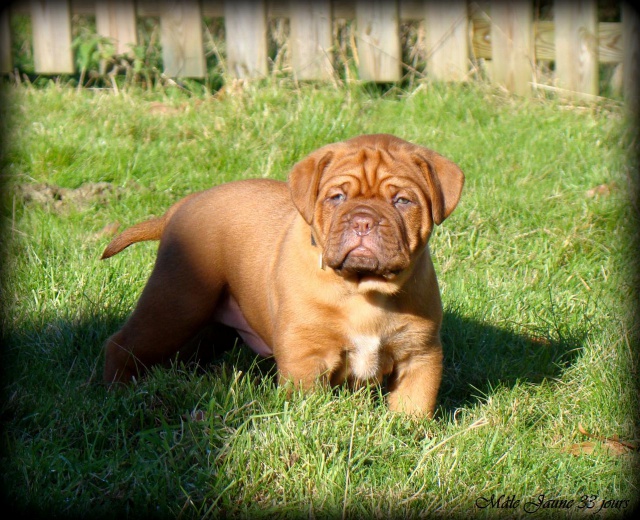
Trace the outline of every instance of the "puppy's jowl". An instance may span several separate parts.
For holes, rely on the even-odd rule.
[[[361,136],[320,148],[295,165],[287,183],[270,180],[250,180],[233,182],[188,196],[171,207],[164,216],[137,224],[116,237],[107,247],[102,258],[113,256],[136,241],[161,240],[154,268],[133,313],[123,327],[106,341],[105,382],[127,382],[153,365],[165,362],[204,327],[216,321],[236,329],[247,345],[263,356],[274,356],[281,384],[287,381],[306,389],[323,380],[333,385],[346,381],[355,385],[388,377],[389,408],[421,416],[433,414],[442,373],[442,351],[439,335],[442,318],[442,303],[427,243],[434,225],[442,223],[456,207],[465,180],[462,171],[452,162],[430,150],[387,134]]]

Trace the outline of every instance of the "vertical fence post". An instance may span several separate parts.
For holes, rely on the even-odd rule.
[[[5,8],[0,11],[0,73],[6,73],[10,72],[12,67],[11,46],[10,32],[9,13],[9,8]]]
[[[624,82],[623,91],[625,101],[633,119],[637,122],[637,118],[640,114],[640,103],[638,90],[640,78],[640,18],[635,7],[624,1],[622,7],[623,56],[623,68]]]
[[[425,28],[427,59],[427,73],[436,80],[449,81],[460,81],[466,79],[469,67],[468,17],[466,0],[450,0],[446,2],[427,0],[425,7]]]
[[[35,72],[58,74],[73,73],[75,69],[71,44],[71,27],[70,6],[68,1],[44,0],[31,0],[30,5],[31,16],[33,31],[34,57]]]
[[[137,41],[136,16],[133,2],[125,0],[97,0],[95,5],[96,15],[96,28],[99,35],[113,39],[115,44],[115,50],[116,54],[122,54],[131,53],[131,46],[136,45]]]
[[[503,86],[508,90],[518,95],[526,95],[531,93],[531,87],[529,83],[534,79],[535,69],[535,61],[533,31],[533,16],[531,3],[503,0],[491,2],[491,17],[492,67],[493,81]]]
[[[239,78],[263,77],[268,74],[267,55],[267,25],[266,8],[264,0],[225,0],[224,10],[227,51],[227,69],[230,75]]]
[[[318,0],[307,3],[297,0],[291,0],[289,4],[290,14],[290,45],[293,71],[296,77],[301,80],[325,80],[331,78],[333,71],[331,55],[332,39],[332,28],[331,5],[330,0]]]
[[[172,77],[204,77],[206,73],[202,36],[203,28],[202,16],[199,2],[191,1],[180,2],[180,1],[161,0],[160,8],[161,43],[165,75]]]
[[[399,21],[397,0],[356,0],[356,17],[358,41],[357,46],[360,64],[360,79],[367,81],[388,82],[398,81],[401,76],[401,55],[399,33]]]
[[[592,95],[598,95],[598,36],[597,5],[596,0],[577,0],[572,2],[564,1],[555,3],[555,40],[556,74],[558,87],[574,92],[577,97],[581,93]]]

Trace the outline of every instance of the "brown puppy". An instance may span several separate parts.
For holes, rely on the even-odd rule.
[[[320,380],[335,385],[345,381],[356,385],[388,377],[390,409],[430,417],[434,410],[442,373],[442,352],[439,334],[443,311],[437,281],[427,244],[434,224],[439,224],[456,208],[465,179],[459,167],[435,152],[386,134],[362,136],[322,147],[295,165],[287,183],[270,180],[251,180],[228,183],[187,197],[171,207],[163,217],[145,221],[124,231],[109,244],[102,257],[106,259],[137,241],[161,239],[154,270],[130,319],[106,342],[105,382],[128,381],[152,365],[168,360],[204,326],[214,321],[234,327],[248,345],[263,356],[274,355],[281,384],[288,381],[307,389]]]

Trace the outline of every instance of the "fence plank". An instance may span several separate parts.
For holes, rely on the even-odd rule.
[[[598,92],[598,43],[597,4],[596,0],[577,0],[573,2],[558,2],[555,6],[555,35],[556,77],[560,88],[596,96]]]
[[[487,59],[491,59],[492,55],[491,40],[491,20],[477,15],[472,15],[471,20],[472,27],[471,44],[471,49],[472,57],[476,59],[480,58]]]
[[[115,44],[115,52],[118,54],[124,54],[131,53],[131,47],[137,44],[136,14],[133,2],[125,0],[97,0],[95,6],[96,26],[97,34],[113,39]]]
[[[555,24],[551,21],[545,21],[547,20],[534,22],[535,52],[535,56],[537,60],[555,60]]]
[[[507,0],[491,2],[491,21],[492,69],[493,81],[505,87],[510,91],[519,95],[526,95],[532,92],[529,84],[534,78],[535,62],[533,32],[533,19],[532,6],[524,2],[511,2]]]
[[[12,64],[10,30],[9,17],[9,10],[6,8],[0,10],[0,73],[6,73],[11,72]]]
[[[640,18],[636,10],[637,6],[633,6],[623,2],[622,8],[623,45],[624,53],[623,65],[624,83],[623,90],[625,101],[635,123],[637,124],[637,118],[639,114],[640,103],[638,91],[638,87],[640,79]]]
[[[359,69],[360,79],[367,81],[386,82],[398,81],[401,77],[401,55],[399,35],[398,7],[396,1],[388,0],[356,0],[357,47],[359,58]]]
[[[435,79],[445,81],[458,81],[466,79],[469,68],[468,25],[468,17],[466,0],[451,0],[447,3],[433,0],[427,0],[425,7],[425,30],[427,58],[427,73]]]
[[[597,59],[599,63],[619,63],[623,61],[623,41],[622,30],[623,24],[611,22],[600,22],[598,25],[598,42]]]
[[[160,1],[160,27],[162,51],[165,75],[172,77],[204,77],[206,73],[203,45],[202,32],[203,32],[201,11],[199,3],[191,1],[186,2],[164,0]]]
[[[613,22],[599,22],[598,27],[598,62],[603,63],[621,63],[623,54],[622,43],[622,24]],[[534,23],[535,43],[535,55],[537,60],[555,60],[555,24],[551,21],[538,21]],[[491,59],[492,55],[491,48],[491,27],[489,21],[478,17],[472,17],[472,43],[473,55],[477,58]]]
[[[266,76],[268,72],[267,55],[267,28],[266,9],[264,0],[237,0],[233,1],[225,1],[225,24],[227,47],[227,69],[230,75],[239,78],[246,78]]]
[[[71,31],[70,8],[68,1],[62,2],[54,0],[31,0],[30,5],[33,35],[34,66],[37,73],[53,74],[60,73],[73,73],[75,69],[71,44]]]
[[[292,0],[290,4],[290,45],[293,71],[297,78],[301,80],[325,80],[332,78],[333,70],[331,55],[332,35],[331,0],[318,0],[308,3],[297,0]]]

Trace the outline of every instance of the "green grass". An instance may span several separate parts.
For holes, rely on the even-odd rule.
[[[221,516],[416,517],[430,514],[529,517],[522,504],[539,497],[577,501],[563,516],[578,516],[580,499],[591,494],[601,500],[629,500],[627,511],[637,504],[637,454],[610,455],[598,442],[594,453],[575,456],[563,450],[588,439],[578,432],[578,425],[597,435],[638,440],[638,338],[634,264],[638,215],[634,205],[634,174],[629,160],[633,135],[617,106],[567,106],[553,101],[513,99],[478,86],[423,86],[404,91],[351,87],[294,87],[274,81],[216,96],[173,90],[80,91],[63,87],[5,89],[8,141],[3,166],[3,245],[6,252],[2,283],[3,385],[1,483],[6,500],[16,509],[56,516],[201,518]],[[435,421],[414,421],[387,411],[381,392],[322,391],[289,397],[275,385],[273,365],[238,346],[201,369],[190,365],[158,370],[130,389],[108,393],[100,384],[102,342],[127,318],[152,268],[156,245],[140,243],[105,263],[97,260],[109,239],[100,230],[117,220],[125,226],[161,212],[183,195],[234,179],[265,176],[284,179],[293,163],[322,145],[362,133],[389,132],[434,149],[458,162],[468,178],[459,208],[433,235],[431,245],[444,300],[445,373]],[[76,190],[98,181],[112,184],[107,194],[47,201],[25,200],[24,190],[43,183]],[[476,500],[504,494],[522,500],[516,510],[478,509]],[[605,183],[611,193],[590,198],[587,191]],[[599,516],[622,516],[626,510],[606,510]],[[558,510],[540,509],[538,516],[556,516]]]

